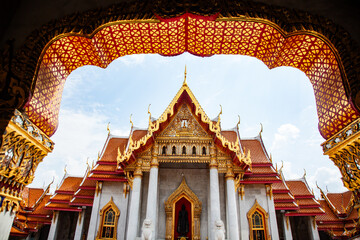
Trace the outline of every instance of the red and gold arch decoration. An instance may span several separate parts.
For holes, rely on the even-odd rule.
[[[275,24],[264,19],[248,18],[225,18],[215,15],[207,17],[186,13],[181,16],[168,19],[154,19],[131,21],[119,21],[103,25],[90,35],[70,34],[59,36],[46,46],[43,52],[38,65],[36,86],[32,98],[25,106],[25,110],[31,120],[50,137],[56,131],[58,124],[58,116],[63,88],[67,77],[76,68],[86,65],[93,65],[105,68],[115,59],[124,55],[148,53],[155,53],[167,56],[173,56],[187,52],[200,56],[210,56],[216,54],[233,54],[253,56],[261,60],[270,68],[282,66],[290,66],[300,69],[308,76],[313,86],[317,107],[319,122],[319,129],[322,136],[327,139],[346,126],[359,116],[350,104],[346,96],[342,78],[346,77],[337,53],[327,39],[318,34],[308,31],[297,31],[288,34]]]

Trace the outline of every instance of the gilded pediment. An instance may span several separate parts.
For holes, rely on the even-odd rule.
[[[197,120],[191,112],[188,105],[187,104],[183,104],[178,112],[172,121],[158,137],[166,137],[164,138],[173,137],[198,137],[196,138],[210,137],[210,136],[201,126]]]

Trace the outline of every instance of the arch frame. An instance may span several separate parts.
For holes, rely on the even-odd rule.
[[[30,98],[34,91],[39,67],[43,53],[47,46],[62,37],[67,36],[79,35],[90,37],[98,31],[107,26],[112,24],[136,22],[158,22],[190,13],[213,18],[215,20],[221,19],[225,21],[231,19],[261,20],[278,27],[288,34],[294,34],[302,32],[316,36],[326,40],[334,51],[340,67],[344,89],[349,102],[358,113],[360,109],[360,67],[359,48],[357,44],[345,30],[328,19],[319,16],[315,16],[303,11],[273,6],[262,3],[239,1],[234,0],[225,2],[218,0],[213,0],[209,3],[205,1],[192,3],[182,0],[168,2],[164,0],[152,0],[145,2],[141,1],[127,2],[113,5],[107,8],[102,8],[86,11],[80,14],[76,13],[63,18],[52,21],[33,31],[21,47],[15,51],[11,42],[6,50],[2,50],[3,54],[0,54],[0,65],[1,76],[6,76],[4,85],[11,87],[4,92],[3,96],[4,103],[2,108],[4,112],[0,130],[4,129],[14,109],[21,109]]]
[[[191,203],[191,208],[192,214],[191,212],[192,220],[191,226],[192,232],[192,240],[200,240],[200,217],[202,209],[202,204],[196,195],[188,186],[186,182],[185,177],[183,177],[182,181],[178,188],[172,193],[164,203],[165,207],[166,219],[166,231],[165,238],[168,240],[174,239],[175,207],[176,204],[180,199],[185,198]]]

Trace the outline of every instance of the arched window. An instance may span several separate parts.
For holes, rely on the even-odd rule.
[[[166,146],[163,146],[162,151],[162,155],[166,155],[166,150],[167,150]]]
[[[192,154],[195,155],[196,155],[196,147],[194,145],[192,149]]]
[[[176,155],[176,147],[174,145],[172,148],[172,155]]]
[[[182,154],[185,154],[186,156],[186,146],[183,146],[182,150]]]
[[[117,238],[116,232],[117,228],[118,219],[120,214],[120,212],[116,205],[114,203],[112,198],[111,196],[111,200],[100,210],[100,214],[101,224],[100,224],[96,239],[111,239],[113,240]]]
[[[206,155],[206,147],[203,147],[202,150],[202,155]]]
[[[264,240],[268,239],[267,236],[267,223],[268,215],[263,208],[259,205],[257,201],[256,200],[254,205],[250,210],[247,215],[249,221],[250,231],[250,240]]]

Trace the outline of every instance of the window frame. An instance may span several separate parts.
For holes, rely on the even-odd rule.
[[[247,214],[249,225],[250,240],[254,240],[253,233],[254,235],[253,231],[259,230],[263,230],[264,232],[264,240],[266,240],[271,239],[268,234],[268,219],[269,215],[268,214],[260,205],[257,201],[256,199],[255,202],[253,206],[249,211]],[[253,216],[258,212],[262,218],[262,228],[258,228],[253,225]]]
[[[111,197],[110,201],[101,209],[99,213],[100,215],[100,221],[99,228],[97,233],[96,240],[116,240],[117,238],[117,227],[120,214],[120,211],[113,201],[113,198]],[[115,216],[114,223],[113,225],[106,225],[105,222],[106,214],[110,209],[114,212]],[[114,227],[113,236],[112,238],[106,238],[102,237],[103,233],[103,229],[107,226],[112,226]]]

